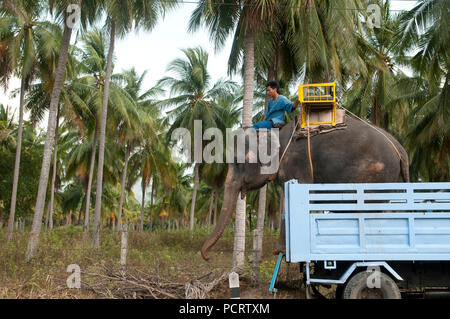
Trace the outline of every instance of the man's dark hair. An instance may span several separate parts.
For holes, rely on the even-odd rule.
[[[280,91],[279,83],[276,81],[272,80],[268,82],[267,81],[266,87],[271,87],[272,89],[276,89],[278,94]]]

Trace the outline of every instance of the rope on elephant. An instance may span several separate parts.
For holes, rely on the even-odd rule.
[[[385,134],[375,126],[372,124],[365,121],[358,116],[347,109],[345,107],[341,106],[342,108],[355,117],[370,127],[374,129],[385,137],[392,146],[397,154],[397,155],[402,162],[403,159],[401,155],[401,154],[397,148],[388,136]]]
[[[278,165],[277,172],[279,171],[281,164],[288,149],[291,143],[298,126],[298,125],[300,122],[297,118],[296,116],[294,119],[294,121],[297,121],[296,125],[294,125],[293,131],[290,138],[288,143],[281,157],[280,158]]]
[[[296,116],[294,120],[297,123],[294,125],[292,133],[288,143],[286,147],[283,152],[278,164],[277,172],[279,171],[280,167],[286,153],[290,146],[296,131],[300,122]],[[314,180],[314,173],[312,160],[311,153],[311,146],[310,142],[311,134],[310,136],[309,117],[309,112],[308,114],[308,132],[307,136],[308,142],[308,155],[310,167],[310,171],[312,179]]]
[[[308,157],[310,166],[310,170],[312,181],[314,181],[314,173],[312,160],[311,153],[311,143],[310,124],[310,112],[308,112],[307,121],[308,133],[307,138],[308,144],[307,142],[308,150],[307,148],[308,153]]]

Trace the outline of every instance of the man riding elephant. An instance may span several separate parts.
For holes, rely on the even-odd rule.
[[[279,85],[277,81],[269,81],[266,86],[266,93],[270,100],[267,107],[263,121],[257,123],[253,125],[253,128],[257,130],[264,128],[267,129],[271,129],[277,127],[285,126],[286,116],[285,112],[292,113],[297,107],[299,103],[298,99],[294,102],[292,102],[283,95],[279,95]]]

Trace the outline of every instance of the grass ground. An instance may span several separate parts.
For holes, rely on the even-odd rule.
[[[104,267],[118,267],[120,256],[120,242],[111,231],[105,230],[101,236],[101,247],[97,249],[91,248],[89,240],[83,240],[81,227],[70,226],[57,228],[49,234],[42,234],[39,251],[36,257],[28,262],[24,259],[29,233],[16,233],[12,242],[6,242],[0,231],[0,298],[104,298],[104,295],[100,295],[83,285],[81,289],[68,289],[66,281],[70,273],[65,272],[69,264],[78,264],[82,272],[81,279],[83,283],[90,284],[98,280],[86,273],[97,273]],[[147,233],[129,232],[129,239],[127,265],[127,271],[143,271],[149,274],[155,274],[164,280],[183,284],[202,277],[204,282],[210,280],[231,268],[233,241],[233,231],[228,229],[212,250],[210,262],[204,261],[199,252],[201,245],[208,235],[206,230],[200,229],[192,233],[185,230],[167,232]],[[248,278],[241,281],[241,297],[250,299],[273,298],[268,289],[277,257],[271,254],[278,237],[278,233],[266,233],[264,237],[263,250],[263,258],[259,268],[258,281],[248,280],[251,276],[251,264],[248,259],[241,278]],[[304,298],[303,291],[300,287],[300,273],[297,265],[283,263],[278,277],[281,287],[276,298]],[[211,291],[207,298],[230,298],[229,289],[225,280]],[[251,251],[252,240],[250,232],[246,239],[247,252]],[[118,297],[111,293],[110,298]]]

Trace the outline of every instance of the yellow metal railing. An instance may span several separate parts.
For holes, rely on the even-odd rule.
[[[309,125],[317,125],[330,124],[335,127],[336,123],[336,86],[334,82],[333,83],[329,83],[307,84],[299,86],[299,100],[301,104],[301,111],[302,129],[308,125],[307,116],[314,108],[319,109],[317,108],[325,109],[329,107],[332,111],[332,117],[331,121],[323,121],[309,122]]]

